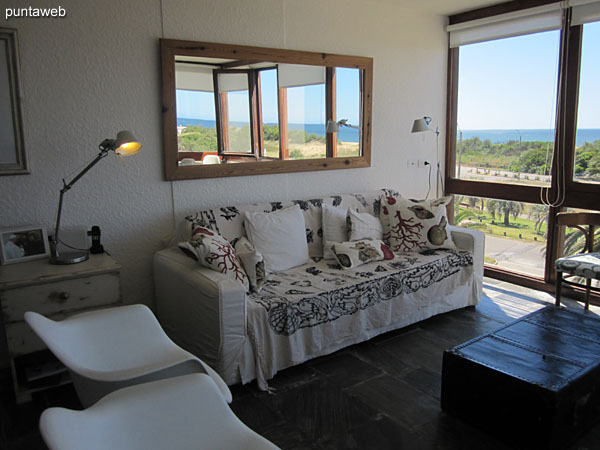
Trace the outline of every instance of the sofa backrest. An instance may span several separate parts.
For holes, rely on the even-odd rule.
[[[191,230],[197,226],[208,227],[222,235],[230,242],[245,235],[244,220],[244,212],[271,212],[297,204],[299,205],[304,215],[309,253],[311,257],[322,256],[322,204],[328,204],[344,209],[351,208],[360,212],[367,212],[377,217],[379,216],[380,197],[384,194],[388,195],[395,192],[388,189],[381,189],[364,193],[345,194],[317,199],[276,202],[217,207],[196,212],[185,217],[183,225],[183,234],[188,240],[191,235]]]

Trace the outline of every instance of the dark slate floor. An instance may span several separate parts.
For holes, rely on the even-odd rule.
[[[258,391],[254,384],[232,387],[234,401],[231,408],[246,424],[285,450],[385,449],[506,449],[510,448],[492,437],[442,412],[440,408],[440,386],[443,350],[494,329],[516,318],[545,306],[552,299],[548,296],[486,279],[486,296],[478,306],[438,316],[413,326],[377,337],[369,341],[281,372],[270,382],[275,394]],[[58,405],[78,409],[79,404],[71,386],[61,387],[36,396],[32,403],[16,407],[10,391],[10,381],[5,373],[0,390],[0,449],[45,449],[37,428],[37,419],[45,407]],[[569,450],[600,449],[600,424],[574,443]],[[568,307],[582,308],[572,301]],[[600,307],[593,310],[600,315]]]

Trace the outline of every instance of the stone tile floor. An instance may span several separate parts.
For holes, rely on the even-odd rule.
[[[385,449],[506,449],[510,448],[487,434],[442,412],[440,406],[442,351],[493,329],[553,302],[550,295],[486,278],[484,297],[478,306],[444,314],[406,328],[385,334],[368,341],[280,372],[269,384],[276,390],[274,395],[259,391],[254,384],[232,387],[234,399],[232,409],[246,424],[285,450]],[[33,402],[15,407],[7,372],[0,379],[0,450],[45,449],[37,428],[39,414],[48,406],[62,406],[75,409],[81,408],[72,386],[56,388],[34,396]],[[600,424],[575,441],[569,450],[600,449]],[[567,308],[583,309],[577,302],[567,301]],[[600,307],[592,307],[593,313],[600,315]]]

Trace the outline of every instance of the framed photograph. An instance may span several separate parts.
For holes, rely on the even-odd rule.
[[[3,264],[9,264],[22,262],[37,259],[47,258],[49,255],[49,248],[46,230],[42,227],[31,226],[18,228],[0,230],[0,262]]]
[[[0,28],[0,175],[29,174],[23,139],[23,126],[19,69],[17,30],[6,28]]]

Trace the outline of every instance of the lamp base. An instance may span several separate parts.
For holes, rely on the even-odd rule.
[[[50,264],[61,265],[75,264],[83,262],[89,259],[89,252],[85,251],[71,251],[67,252],[63,252],[57,255],[50,256],[49,262]]]

